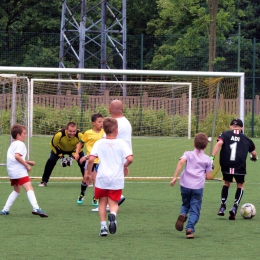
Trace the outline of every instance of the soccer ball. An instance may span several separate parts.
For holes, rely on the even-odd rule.
[[[240,211],[241,216],[245,219],[250,219],[254,217],[256,213],[256,210],[254,205],[250,203],[245,203],[247,204],[242,205]]]

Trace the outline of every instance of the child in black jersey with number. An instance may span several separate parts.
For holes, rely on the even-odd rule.
[[[254,162],[258,159],[257,154],[255,150],[255,146],[252,140],[243,134],[243,122],[239,119],[233,119],[230,124],[230,130],[222,133],[218,136],[217,142],[212,152],[211,158],[213,161],[220,148],[220,164],[223,177],[224,183],[221,194],[221,205],[219,210],[217,214],[220,216],[224,216],[225,214],[227,198],[230,185],[234,177],[237,184],[237,188],[235,196],[234,204],[229,213],[229,220],[235,220],[237,209],[241,200],[243,195],[245,178],[246,172],[246,161],[248,153],[251,153],[250,158]]]

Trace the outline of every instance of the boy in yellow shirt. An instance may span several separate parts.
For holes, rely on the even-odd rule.
[[[104,133],[103,126],[103,117],[101,114],[97,113],[97,114],[92,115],[91,119],[93,127],[92,129],[86,131],[82,137],[77,145],[75,154],[74,156],[75,160],[79,160],[79,153],[82,148],[84,146],[84,142],[86,145],[86,153],[87,155],[81,158],[80,159],[80,164],[85,163],[83,162],[88,160],[88,156],[95,142],[103,137]],[[82,204],[84,200],[85,192],[88,185],[86,183],[84,177],[82,181],[82,182],[80,195],[77,201],[78,204]],[[92,180],[94,183],[96,177],[99,160],[100,159],[96,158],[92,170]],[[98,202],[93,195],[92,204],[94,206],[98,206]],[[86,161],[85,167],[85,174],[86,176],[87,168],[87,162]]]

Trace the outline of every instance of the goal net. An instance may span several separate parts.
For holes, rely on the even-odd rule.
[[[122,100],[124,107],[124,114],[132,124],[133,132],[133,142],[134,162],[130,168],[131,174],[128,178],[161,179],[168,179],[172,176],[179,158],[184,151],[193,149],[193,137],[198,132],[204,132],[213,139],[205,151],[209,155],[216,138],[221,132],[227,130],[232,117],[240,117],[243,121],[243,90],[241,90],[241,78],[243,74],[233,73],[226,75],[222,73],[203,74],[194,72],[185,75],[180,72],[175,74],[171,72],[134,71],[126,76],[127,71],[117,70],[101,70],[87,70],[84,76],[78,74],[75,69],[75,73],[64,74],[58,78],[58,74],[53,72],[48,74],[44,72],[36,74],[30,71],[31,81],[26,81],[22,78],[16,77],[16,96],[15,101],[16,105],[15,114],[13,108],[14,104],[7,103],[7,95],[13,92],[12,83],[3,84],[9,77],[1,77],[2,89],[1,94],[2,105],[0,117],[2,121],[1,126],[1,145],[7,149],[10,143],[10,127],[13,121],[27,124],[29,136],[27,141],[30,159],[37,162],[30,176],[41,178],[50,150],[50,142],[53,134],[58,130],[63,127],[70,121],[76,122],[80,130],[84,132],[92,127],[91,120],[91,115],[98,112],[104,116],[109,116],[108,106],[112,100],[117,99]],[[50,178],[81,179],[81,173],[75,161],[72,166],[64,168],[57,164]],[[0,166],[0,176],[6,176],[6,170]],[[6,155],[4,150],[0,162],[4,165]]]

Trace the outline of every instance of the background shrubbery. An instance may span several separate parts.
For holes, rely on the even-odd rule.
[[[149,108],[144,109],[144,108],[135,107],[133,108],[125,108],[124,113],[131,123],[133,128],[133,136],[154,136],[177,137],[186,137],[188,134],[188,116],[181,117],[180,115],[169,116],[164,109],[156,110]],[[73,121],[77,123],[79,128],[83,131],[92,128],[91,119],[91,115],[94,113],[101,113],[104,117],[109,115],[108,107],[100,106],[96,108],[95,112],[89,110],[83,111],[80,107],[74,106],[70,108],[56,109],[40,106],[34,106],[33,117],[33,135],[52,135],[59,129],[65,126],[69,121]],[[212,136],[212,124],[214,116],[212,112],[202,121],[198,122],[196,116],[192,114],[191,132],[191,136],[193,136],[198,132],[205,132],[208,136]],[[218,110],[216,118],[215,136],[218,136],[221,132],[229,129],[229,123],[235,115],[228,114]],[[1,126],[0,131],[4,134],[9,134],[10,130],[10,121],[11,111],[5,111],[3,110],[1,114]],[[252,132],[252,114],[248,114],[245,118],[245,134],[251,136]],[[16,112],[17,118],[17,123],[26,124],[27,113],[22,109],[18,108]],[[254,137],[260,137],[260,116],[254,116]]]

